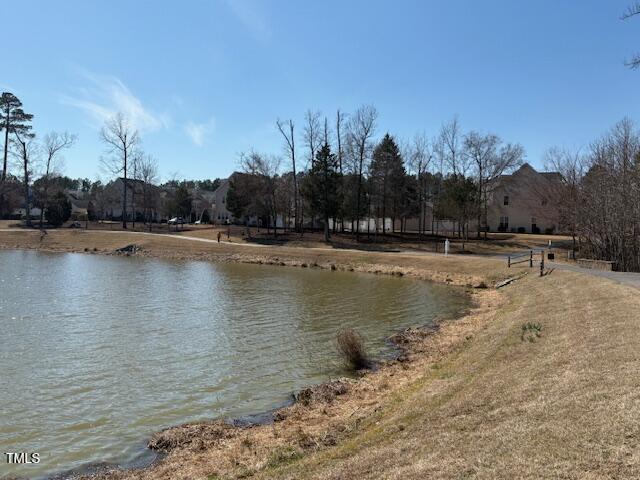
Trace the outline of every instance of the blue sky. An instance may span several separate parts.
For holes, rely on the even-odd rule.
[[[3,24],[3,37],[13,39],[12,48],[2,50],[0,89],[14,92],[23,101],[25,110],[35,115],[34,128],[39,135],[54,130],[77,133],[79,143],[64,155],[67,175],[105,178],[98,160],[104,149],[97,136],[104,117],[119,109],[131,115],[141,131],[145,150],[157,157],[163,178],[211,178],[227,176],[237,166],[237,153],[251,149],[281,154],[281,140],[275,128],[275,118],[293,118],[301,128],[304,111],[317,108],[332,119],[338,107],[349,113],[363,103],[373,103],[380,112],[378,131],[406,138],[421,130],[435,136],[441,124],[457,114],[463,128],[495,133],[507,140],[524,144],[529,162],[540,167],[543,151],[554,144],[571,148],[584,146],[626,115],[635,118],[640,98],[640,72],[627,69],[623,62],[640,48],[640,17],[623,22],[619,18],[631,0],[542,0],[531,2],[508,0],[385,0],[316,1],[270,0],[150,1],[44,0],[21,2],[2,0],[3,11],[11,11],[11,22]]]

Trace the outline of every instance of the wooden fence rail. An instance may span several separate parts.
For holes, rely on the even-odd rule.
[[[529,268],[533,268],[534,258],[534,251],[530,250],[529,252],[525,252],[520,254],[509,255],[507,259],[509,269],[513,265],[529,262]],[[540,250],[540,276],[544,276],[544,250]]]

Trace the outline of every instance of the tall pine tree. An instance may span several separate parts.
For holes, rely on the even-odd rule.
[[[387,133],[374,150],[370,178],[373,191],[374,200],[377,210],[376,215],[382,218],[383,234],[386,234],[386,219],[389,213],[394,223],[401,210],[406,173],[402,156],[400,150],[393,137]]]
[[[26,113],[22,110],[22,103],[16,96],[9,92],[3,92],[0,98],[0,132],[4,131],[4,146],[3,167],[1,179],[3,183],[6,179],[8,166],[7,162],[8,158],[8,152],[9,138],[11,133],[23,134],[27,133],[32,128],[29,124],[34,116]]]
[[[316,158],[308,174],[305,178],[304,193],[310,206],[312,211],[320,215],[323,219],[325,241],[329,241],[330,237],[329,224],[329,219],[337,217],[341,203],[340,193],[341,191],[340,187],[341,177],[339,171],[339,164],[337,156],[331,152],[330,147],[326,142],[316,154]]]

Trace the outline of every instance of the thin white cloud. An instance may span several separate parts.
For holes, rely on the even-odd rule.
[[[267,41],[271,36],[271,30],[263,14],[255,3],[251,0],[226,0],[225,2],[235,16],[252,34],[255,38],[261,41]]]
[[[76,90],[75,95],[63,95],[60,100],[64,104],[75,107],[83,111],[100,125],[119,112],[123,113],[135,127],[142,131],[150,132],[168,128],[170,121],[168,114],[158,114],[145,107],[142,103],[120,79],[111,75],[98,75],[82,70],[80,75],[88,82],[88,86]]]
[[[184,130],[194,144],[198,146],[203,146],[207,138],[214,132],[216,124],[214,117],[211,117],[207,122],[203,123],[195,123],[190,121],[184,126]]]

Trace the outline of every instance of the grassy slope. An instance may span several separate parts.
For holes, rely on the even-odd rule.
[[[312,479],[391,478],[636,478],[640,477],[640,454],[638,448],[640,436],[640,294],[628,287],[581,275],[556,272],[544,278],[531,276],[507,288],[510,301],[487,327],[468,342],[465,348],[442,363],[430,368],[347,442],[265,472],[257,478]],[[543,323],[543,336],[535,342],[520,341],[521,324],[528,321]]]

